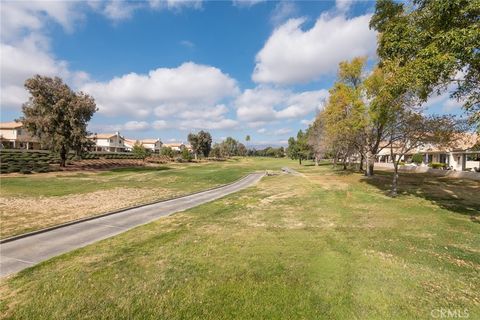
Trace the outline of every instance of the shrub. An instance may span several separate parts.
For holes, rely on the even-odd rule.
[[[434,169],[441,169],[446,168],[446,164],[442,163],[433,162],[429,164],[430,167]]]
[[[189,149],[184,148],[182,151],[181,155],[182,159],[188,162],[192,160],[192,157],[189,151],[187,150]]]
[[[12,173],[21,171],[20,170],[20,168],[16,166],[11,166],[7,168],[7,173]]]
[[[32,172],[30,168],[21,168],[19,172],[23,174],[31,174]]]
[[[48,172],[51,170],[47,167],[40,167],[35,170],[35,171],[39,173],[43,173]]]
[[[412,162],[417,164],[421,164],[423,161],[423,155],[418,153],[412,156]]]

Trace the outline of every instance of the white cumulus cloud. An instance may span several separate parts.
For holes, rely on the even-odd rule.
[[[225,98],[236,95],[238,91],[237,82],[219,69],[214,67],[187,62],[176,68],[159,68],[151,71],[147,74],[130,73],[113,79],[107,82],[94,82],[86,84],[82,89],[95,97],[100,113],[111,115],[129,115],[137,118],[141,118],[154,113],[158,116],[165,116],[193,110],[199,107],[213,105]]]
[[[371,15],[363,15],[348,19],[342,14],[336,16],[326,13],[320,16],[311,29],[303,30],[302,26],[307,21],[303,18],[291,19],[284,24],[276,28],[256,57],[256,65],[252,77],[255,82],[260,83],[290,84],[306,82],[317,79],[322,75],[334,73],[340,61],[363,55],[374,57],[376,49],[376,33],[368,28]]]
[[[257,87],[257,88],[245,90],[235,101],[235,105],[237,109],[237,115],[240,120],[252,123],[259,122],[269,122],[280,119],[289,119],[300,118],[317,111],[323,108],[323,104],[328,96],[328,90],[308,91],[297,93],[286,90],[264,87]]]

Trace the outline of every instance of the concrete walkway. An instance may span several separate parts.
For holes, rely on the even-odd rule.
[[[140,225],[148,223],[159,218],[215,200],[248,187],[256,183],[263,177],[264,173],[254,173],[229,185],[183,197],[122,211],[117,213],[47,231],[42,233],[32,235],[0,244],[0,273],[1,277],[17,272],[53,257],[121,233]]]

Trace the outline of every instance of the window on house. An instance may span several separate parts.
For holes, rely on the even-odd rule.
[[[468,154],[467,157],[467,161],[480,161],[480,153],[476,154]]]
[[[445,154],[440,154],[439,157],[439,162],[442,163],[447,163],[447,155]]]

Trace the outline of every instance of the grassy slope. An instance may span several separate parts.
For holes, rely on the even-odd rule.
[[[124,188],[142,190],[158,190],[146,199],[140,194],[126,192],[123,207],[156,200],[164,199],[205,189],[234,181],[255,170],[278,169],[284,162],[273,159],[264,158],[255,160],[249,159],[235,159],[225,162],[220,162],[197,164],[173,164],[161,167],[129,168],[96,173],[50,174],[43,174],[12,177],[1,177],[1,201],[7,203],[13,198],[26,199],[25,203],[35,203],[35,199],[43,198],[81,195],[103,190],[112,190],[116,188]],[[76,210],[63,198],[56,202],[52,201],[55,210],[41,210],[36,206],[24,208],[28,205],[21,206],[24,211],[20,211],[14,207],[6,205],[0,214],[2,225],[0,232],[1,237],[9,236],[88,216],[102,213],[95,209],[95,202],[88,211],[81,207]],[[112,203],[112,207],[105,211],[118,209],[117,203]],[[108,201],[110,197],[106,193],[103,198]],[[63,205],[65,210],[61,211]]]
[[[480,224],[474,222],[480,205],[476,200],[437,197],[434,190],[447,189],[452,180],[431,179],[429,188],[422,188],[423,193],[408,191],[422,186],[405,185],[410,179],[404,177],[404,190],[410,192],[394,200],[384,195],[383,175],[366,181],[359,175],[336,175],[327,168],[302,167],[300,171],[307,177],[281,176],[266,177],[257,186],[222,199],[147,225],[51,260],[24,271],[2,283],[0,293],[3,299],[0,309],[6,318],[28,319],[83,318],[194,319],[270,318],[349,319],[397,319],[430,318],[432,309],[447,308],[454,310],[467,308],[471,319],[480,318]],[[471,192],[478,191],[479,184],[469,185]]]

